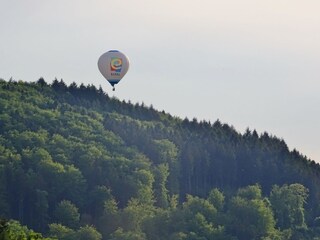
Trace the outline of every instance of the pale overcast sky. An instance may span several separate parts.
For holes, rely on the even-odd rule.
[[[7,80],[11,77],[16,80],[35,81],[42,77],[49,83],[55,78],[62,79],[68,84],[72,82],[99,85],[112,96],[122,99],[152,105],[159,110],[164,110],[175,116],[209,120],[213,122],[218,119],[235,127],[241,133],[248,127],[261,133],[265,131],[285,140],[291,150],[295,148],[311,159],[320,162],[320,31],[320,0],[193,0],[59,0],[0,0],[0,77]],[[127,54],[131,61],[131,68],[114,92],[98,71],[97,60],[102,53],[111,49],[117,49]]]

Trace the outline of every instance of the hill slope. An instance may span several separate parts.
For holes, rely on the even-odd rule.
[[[110,222],[104,212],[113,213],[119,210],[128,211],[139,205],[168,209],[176,205],[175,200],[177,195],[180,203],[185,202],[190,204],[199,200],[186,195],[198,196],[201,200],[207,197],[212,189],[218,189],[231,199],[238,189],[258,183],[257,191],[261,190],[261,196],[267,196],[276,185],[300,183],[310,191],[306,208],[306,219],[308,227],[313,225],[316,217],[320,215],[318,203],[320,199],[320,166],[295,151],[290,151],[284,141],[266,133],[258,135],[256,131],[248,131],[242,135],[228,125],[217,121],[212,124],[208,122],[176,118],[170,115],[142,105],[123,102],[110,98],[100,89],[90,86],[72,84],[68,87],[61,81],[55,80],[50,86],[41,79],[36,83],[12,82],[0,81],[0,215],[18,220],[24,224],[43,232],[48,231],[48,224],[56,222],[75,229],[81,225],[92,224],[102,231],[101,222],[107,222],[114,225],[103,232],[104,238],[125,239],[119,237],[126,224],[121,223],[117,224],[116,218],[132,223],[116,215],[109,215],[116,219]],[[227,228],[227,233],[242,239],[241,234]],[[51,232],[58,226],[50,225]],[[127,235],[128,239],[145,239],[131,237]],[[123,226],[119,231],[115,231],[119,226]],[[176,234],[172,239],[179,239]]]

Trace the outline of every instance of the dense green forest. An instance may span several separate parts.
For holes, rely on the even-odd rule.
[[[217,120],[213,123],[194,119],[181,119],[143,104],[121,101],[110,97],[100,88],[73,83],[68,86],[61,80],[54,80],[50,85],[41,78],[36,82],[8,81],[0,80],[0,218],[0,239],[123,240],[245,240],[320,239],[320,166],[295,150],[290,151],[284,141],[265,132],[261,134],[249,129],[242,135],[232,127]]]

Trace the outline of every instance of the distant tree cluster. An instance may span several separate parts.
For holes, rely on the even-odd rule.
[[[49,85],[42,78],[33,83],[0,80],[0,217],[14,220],[3,220],[0,225],[0,239],[47,239],[74,240],[78,239],[95,240],[152,240],[203,240],[208,239],[235,240],[320,239],[320,166],[295,150],[290,151],[284,141],[266,133],[260,134],[249,129],[243,134],[238,133],[234,128],[217,120],[213,123],[197,120],[181,119],[142,104],[134,104],[109,97],[103,90],[92,85],[86,86],[73,83],[68,86],[61,80],[55,80]],[[21,238],[15,237],[19,233]]]
[[[42,234],[34,232],[33,230],[29,230],[26,226],[21,226],[19,222],[11,220],[12,221],[3,220],[5,219],[0,219],[0,239],[3,240],[55,240],[51,238],[46,238],[42,236]]]

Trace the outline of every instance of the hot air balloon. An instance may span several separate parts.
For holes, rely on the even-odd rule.
[[[129,61],[126,55],[117,50],[111,50],[101,55],[98,61],[98,67],[101,73],[107,80],[112,86],[114,92],[115,88],[114,85],[118,83],[124,76],[127,72],[129,68]]]

